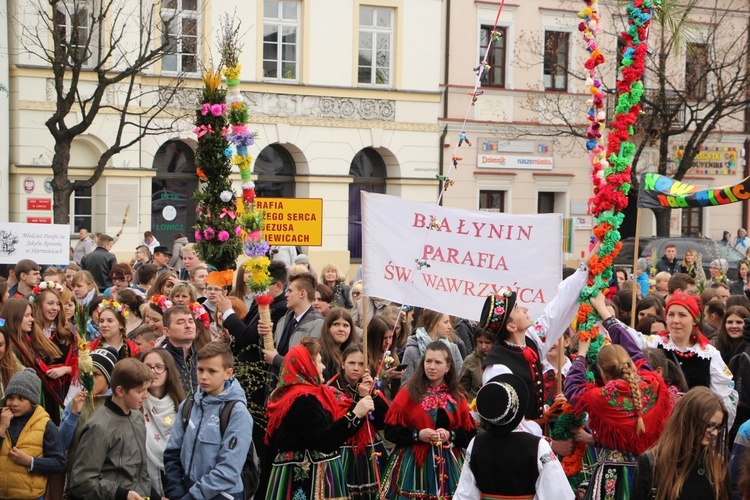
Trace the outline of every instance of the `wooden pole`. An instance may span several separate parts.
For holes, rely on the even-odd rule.
[[[556,389],[556,395],[562,394],[562,373],[563,361],[565,357],[564,352],[564,335],[558,340],[557,347],[557,356]]]
[[[642,213],[642,208],[638,207],[637,211],[636,226],[635,231],[634,258],[633,272],[634,280],[632,294],[631,316],[630,327],[635,328],[636,322],[636,314],[637,292],[638,288],[637,279],[637,264],[639,256],[639,245],[641,217]]]
[[[365,365],[366,370],[370,366],[368,357],[367,338],[367,329],[368,325],[367,310],[367,297],[363,295],[360,299],[362,303],[362,331],[363,353]]]

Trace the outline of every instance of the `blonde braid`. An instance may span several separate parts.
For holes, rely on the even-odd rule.
[[[622,379],[629,383],[631,388],[633,404],[637,415],[636,432],[638,434],[645,432],[645,425],[642,416],[642,407],[641,392],[636,379],[631,369],[632,361],[628,360],[623,362],[620,368]]]

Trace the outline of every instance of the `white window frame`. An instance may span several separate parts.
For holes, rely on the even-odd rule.
[[[389,88],[393,86],[394,74],[393,75],[395,49],[394,42],[394,28],[396,16],[395,8],[387,7],[380,7],[368,5],[360,5],[358,33],[357,62],[357,81],[359,86],[380,87]],[[377,83],[377,39],[380,34],[389,34],[388,66],[388,81],[384,83]],[[371,42],[370,65],[371,74],[369,82],[361,82],[359,76],[359,67],[366,67],[359,64],[359,51],[364,50],[360,46],[364,37],[369,37]],[[378,11],[387,11],[390,16],[390,22],[388,27],[377,26]],[[373,9],[373,22],[369,25],[363,25],[362,16],[362,9]]]
[[[75,190],[71,193],[70,200],[69,222],[74,231],[76,234],[78,229],[75,224],[77,216],[89,218],[90,224],[86,229],[93,234],[94,214],[94,187],[89,188],[90,190],[90,195],[86,196],[77,196]],[[80,199],[83,200],[87,199],[90,200],[91,212],[88,214],[83,213],[79,214],[76,210],[76,200]]]
[[[55,16],[59,13],[65,16],[64,24],[58,24],[59,28],[64,28],[65,32],[65,41],[70,44],[72,29],[85,29],[85,38],[88,39],[91,28],[90,24],[92,11],[94,7],[92,0],[77,0],[73,1],[69,0],[60,2],[55,7]],[[88,46],[77,46],[89,51],[88,59],[83,63],[83,67],[92,67],[94,63],[95,43],[93,36]],[[85,21],[85,26],[75,26],[71,16],[83,8],[88,12],[83,18]]]
[[[301,27],[301,2],[298,0],[264,0],[263,36],[262,61],[263,81],[272,81],[298,82],[300,73]],[[265,30],[266,26],[274,26],[277,30],[277,55],[276,59],[265,59]],[[289,44],[283,42],[283,31],[292,27],[295,31],[294,51],[295,57],[293,61],[283,59],[284,46]],[[275,17],[268,17],[265,4],[270,1],[277,3],[278,15]],[[296,5],[296,19],[285,18],[283,13],[285,5]],[[275,62],[276,66],[276,77],[271,77],[265,76],[265,66],[266,62]],[[294,62],[294,77],[290,78],[284,77],[284,63]]]
[[[174,35],[176,36],[176,44],[175,51],[171,52],[167,49],[161,61],[162,65],[162,73],[167,74],[186,74],[195,75],[200,72],[199,63],[201,48],[201,22],[202,0],[196,0],[196,10],[186,10],[182,9],[183,0],[175,0],[177,7],[176,9],[162,7],[161,12],[161,21],[162,37],[167,36],[166,30],[169,30],[169,25],[176,23],[178,30]],[[183,52],[183,34],[182,30],[183,24],[183,19],[194,19],[196,24],[195,43],[195,54]],[[193,55],[195,59],[195,69],[185,71],[182,66],[182,57],[185,55]],[[171,57],[176,57],[176,69],[164,69],[164,61]],[[171,19],[171,23],[166,22]]]

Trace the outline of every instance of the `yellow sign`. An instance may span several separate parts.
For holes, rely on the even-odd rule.
[[[256,203],[256,209],[265,211],[264,224],[262,232],[265,239],[270,245],[287,246],[322,246],[322,215],[323,199],[291,198],[257,198]]]

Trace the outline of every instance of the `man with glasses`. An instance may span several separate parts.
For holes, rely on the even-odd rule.
[[[171,354],[177,366],[179,378],[186,395],[194,393],[198,389],[197,376],[197,351],[194,346],[196,331],[195,319],[191,310],[184,306],[173,306],[163,314],[163,331],[166,338],[164,349]]]

